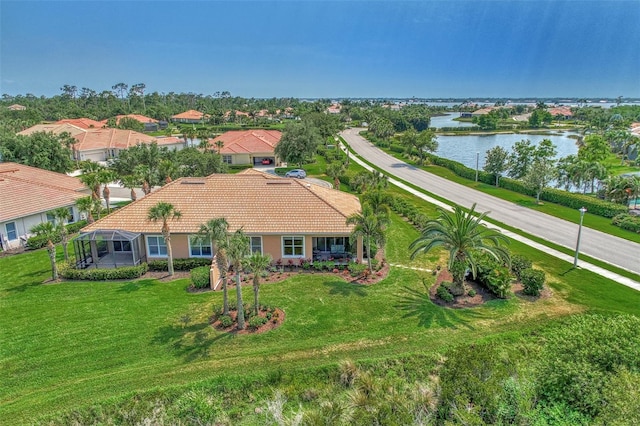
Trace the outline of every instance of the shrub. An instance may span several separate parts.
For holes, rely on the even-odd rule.
[[[34,250],[42,248],[46,246],[48,242],[48,238],[45,236],[39,235],[35,235],[27,239],[27,249]],[[61,241],[61,237],[57,234],[52,240],[55,245]]]
[[[352,262],[348,262],[347,268],[352,276],[355,277],[359,276],[363,274],[367,268],[367,265],[363,263]]]
[[[87,221],[85,220],[79,220],[79,221],[72,223],[67,224],[66,227],[68,233],[71,234],[76,233],[81,229],[87,225]]]
[[[200,289],[206,288],[210,287],[210,266],[202,266],[192,269],[190,272],[190,276],[193,286]]]
[[[522,279],[521,278],[521,272],[527,269],[531,268],[532,264],[531,260],[530,260],[524,256],[520,255],[514,255],[511,259],[511,270],[518,280]]]
[[[264,317],[258,316],[252,316],[248,323],[250,328],[256,329],[263,325],[267,323],[268,319]]]
[[[597,416],[603,407],[603,392],[608,381],[612,380],[618,369],[625,368],[631,371],[640,371],[640,318],[628,315],[611,316],[593,315],[582,315],[572,317],[562,326],[546,332],[544,350],[540,357],[544,362],[538,371],[541,396],[548,402],[565,403],[571,407],[591,416]]]
[[[626,230],[633,232],[640,233],[640,217],[636,216],[632,216],[626,213],[625,213],[614,216],[612,220],[612,224]]]
[[[483,253],[477,257],[477,273],[476,280],[495,295],[500,298],[507,298],[511,287],[511,274],[509,269],[490,255]]]
[[[539,296],[544,284],[545,280],[545,273],[540,270],[536,270],[529,268],[521,271],[521,281],[524,288],[523,292],[528,295]]]
[[[454,296],[452,295],[447,287],[446,283],[443,282],[437,289],[436,292],[437,296],[441,299],[446,302],[451,302],[454,300]]]
[[[469,297],[473,297],[477,294],[475,290],[474,289],[470,289],[467,294],[468,294]]]
[[[84,280],[97,281],[120,280],[135,279],[140,277],[148,271],[148,267],[146,263],[142,263],[141,265],[106,269],[96,268],[80,269],[76,269],[70,266],[68,263],[63,262],[59,264],[59,273],[61,277],[71,280]]]
[[[174,265],[174,270],[179,271],[189,271],[195,268],[203,266],[207,266],[211,264],[211,259],[205,258],[180,258],[178,259],[174,259],[173,263]],[[149,262],[149,270],[154,271],[168,271],[168,260],[154,260]]]
[[[233,323],[233,322],[232,318],[228,315],[223,315],[219,317],[219,320],[222,327],[230,327]]]

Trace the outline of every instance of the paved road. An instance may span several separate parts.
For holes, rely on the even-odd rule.
[[[570,249],[575,249],[578,225],[511,203],[466,187],[429,173],[407,164],[383,152],[358,134],[363,128],[346,129],[341,134],[354,151],[371,163],[383,170],[427,191],[465,207],[470,208],[473,203],[477,203],[477,211],[490,211],[489,217],[500,222]],[[636,273],[640,274],[640,244],[609,235],[583,226],[580,251],[592,257]],[[583,220],[588,224],[589,216],[588,212]],[[577,210],[576,217],[580,216]]]

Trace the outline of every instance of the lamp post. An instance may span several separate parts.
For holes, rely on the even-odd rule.
[[[476,183],[478,181],[479,165],[479,152],[477,152],[476,159],[476,170],[475,179]]]
[[[573,264],[574,268],[577,267],[578,258],[579,254],[580,241],[581,237],[581,233],[583,222],[584,215],[587,210],[584,206],[579,209],[580,214],[580,218],[578,235],[577,238],[576,249],[574,258],[574,262]]]

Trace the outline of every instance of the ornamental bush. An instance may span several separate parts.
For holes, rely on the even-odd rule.
[[[623,213],[615,216],[612,220],[612,224],[626,230],[633,232],[640,233],[640,217],[636,216],[632,216],[627,213]]]
[[[139,278],[149,270],[147,264],[143,263],[140,265],[106,269],[98,268],[76,269],[64,261],[58,265],[60,276],[66,279],[73,280],[107,281],[110,280],[126,280]]]
[[[174,270],[179,271],[189,271],[195,268],[203,266],[207,266],[211,264],[211,259],[207,258],[181,258],[173,260]],[[149,262],[149,270],[154,271],[168,271],[168,260],[154,260]]]
[[[194,287],[199,289],[208,288],[210,287],[210,266],[202,266],[192,269],[190,272],[190,276],[193,286]]]
[[[441,299],[446,302],[452,302],[454,299],[454,297],[449,290],[446,282],[442,282],[436,291],[436,295]]]
[[[522,283],[524,288],[523,292],[528,295],[539,296],[545,282],[545,273],[540,270],[536,270],[529,268],[522,271],[520,279]]]
[[[524,256],[520,255],[515,255],[511,257],[511,270],[518,280],[520,280],[522,271],[531,268],[532,264],[531,260],[530,260]]]
[[[265,324],[268,320],[267,318],[259,316],[253,316],[249,321],[248,323],[250,328],[256,329]]]
[[[508,267],[502,264],[502,263],[486,253],[483,253],[477,256],[477,271],[476,280],[495,295],[500,298],[507,298],[510,292],[511,286],[511,273]]]

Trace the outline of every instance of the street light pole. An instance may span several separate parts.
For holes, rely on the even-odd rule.
[[[479,152],[477,152],[476,159],[476,170],[475,179],[476,183],[478,181],[479,165]]]
[[[584,215],[587,210],[584,206],[579,209],[580,214],[580,218],[578,235],[577,238],[576,249],[574,258],[574,262],[573,264],[574,268],[577,267],[578,258],[579,254],[580,241],[581,237],[581,232],[583,223],[583,219]]]

